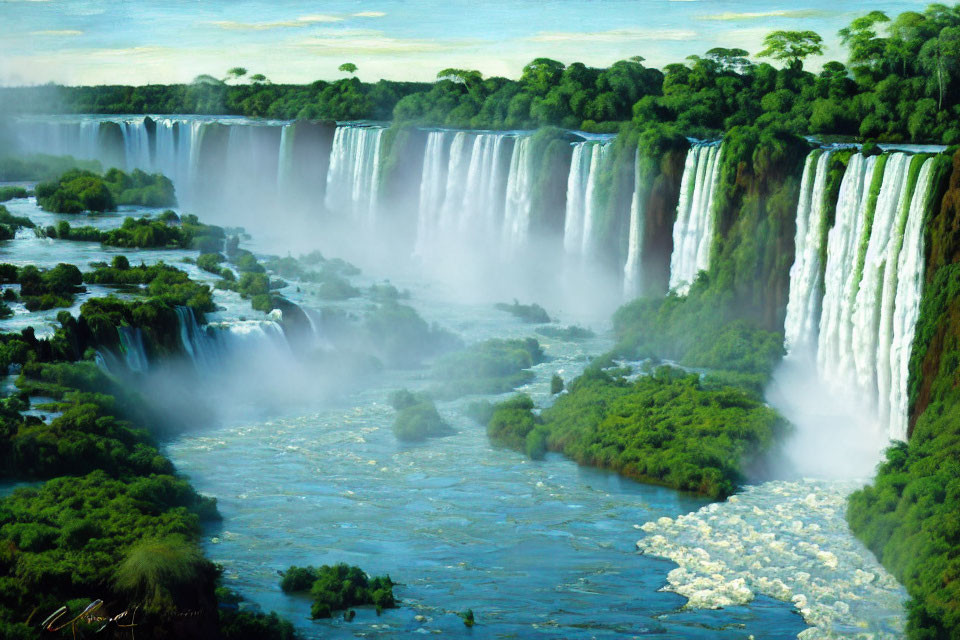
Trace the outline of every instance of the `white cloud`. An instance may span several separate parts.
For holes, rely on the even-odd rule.
[[[728,12],[717,14],[698,16],[695,19],[713,21],[735,21],[754,20],[768,18],[780,18],[799,19],[826,16],[828,12],[817,10],[773,10],[775,11],[755,12]]]
[[[61,30],[43,30],[30,32],[30,35],[35,36],[75,36],[82,35],[84,31],[67,29]]]
[[[327,37],[317,36],[306,38],[294,44],[314,50],[318,50],[325,54],[354,55],[358,54],[377,55],[389,55],[443,51],[455,48],[461,45],[447,42],[422,39],[414,39],[398,38],[385,35],[379,32],[366,30],[351,30]]]
[[[680,41],[690,39],[698,36],[695,31],[679,29],[656,29],[623,28],[606,31],[590,32],[541,32],[527,39],[534,42],[567,42],[614,43],[644,40],[673,40]]]
[[[379,17],[383,17],[387,14],[381,11],[363,11],[352,14],[352,16],[357,17],[368,17],[372,18]]]
[[[256,31],[269,30],[283,28],[298,28],[320,23],[331,23],[344,21],[342,17],[330,15],[304,15],[293,20],[266,22],[257,23],[253,22],[225,21],[212,21],[208,23],[227,30]]]

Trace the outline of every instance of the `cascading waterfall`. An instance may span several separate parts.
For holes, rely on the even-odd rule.
[[[138,327],[120,326],[118,332],[122,354],[128,369],[133,372],[141,373],[146,371],[149,365],[143,341],[143,336],[142,332]]]
[[[791,354],[801,348],[815,345],[820,317],[820,308],[822,293],[821,270],[821,237],[825,204],[824,194],[831,151],[809,153],[805,164],[796,219],[795,250],[795,260],[790,272],[790,284],[784,332],[786,350]]]
[[[461,215],[458,226],[461,235],[477,233],[487,237],[497,228],[502,214],[504,201],[501,195],[505,186],[502,158],[508,137],[500,134],[478,134],[474,141],[468,170]]]
[[[448,165],[448,152],[446,131],[433,131],[428,134],[421,180],[415,254],[421,257],[425,256],[430,249],[436,246],[440,214],[446,192],[445,188]]]
[[[294,135],[294,125],[288,124],[282,127],[280,141],[277,177],[277,184],[281,194],[286,193],[290,187],[290,177],[292,172],[293,156],[292,150]]]
[[[421,183],[415,254],[422,257],[442,246],[460,242],[475,243],[478,238],[493,238],[500,227],[505,205],[505,192],[507,184],[507,156],[513,136],[509,134],[433,131],[428,134]]]
[[[525,247],[529,233],[532,202],[532,173],[531,169],[532,159],[530,153],[531,137],[522,137],[517,140],[511,158],[507,186],[502,237],[504,250],[510,255]]]
[[[597,180],[602,174],[611,156],[612,142],[603,142],[586,141],[574,143],[571,165],[567,183],[567,196],[564,229],[564,248],[568,255],[586,257],[592,255],[596,248],[596,222],[599,204],[596,197]]]
[[[824,288],[817,349],[817,363],[822,377],[829,383],[845,384],[853,379],[852,343],[853,339],[851,318],[860,278],[858,257],[865,242],[864,231],[870,232],[866,219],[870,193],[875,171],[882,171],[876,157],[865,158],[857,153],[850,160],[842,181],[836,209],[834,226],[828,233]]]
[[[623,285],[624,298],[629,300],[640,295],[643,287],[641,262],[644,231],[646,220],[644,204],[641,200],[642,188],[639,168],[640,156],[638,148],[636,153],[634,165],[635,169],[635,179],[634,190],[631,202],[628,241],[628,253],[624,268]]]
[[[923,224],[933,196],[932,180],[934,173],[934,161],[931,157],[925,161],[921,169],[911,203],[905,227],[902,232],[902,246],[894,273],[897,279],[892,320],[889,370],[892,378],[889,388],[889,402],[885,407],[890,416],[891,438],[903,440],[907,439],[909,365],[918,318],[925,274],[925,256]]]
[[[126,169],[131,170],[136,168],[148,170],[154,165],[151,159],[148,131],[144,119],[140,118],[135,120],[129,120],[122,123],[124,138],[124,145]]]
[[[713,196],[719,179],[721,146],[716,144],[697,144],[688,152],[681,181],[681,188],[676,221],[673,228],[673,252],[671,258],[669,288],[681,294],[686,293],[699,272],[709,268],[710,249],[713,237]]]
[[[176,308],[179,324],[181,342],[185,353],[199,370],[209,372],[220,370],[228,367],[231,358],[240,357],[254,357],[265,352],[289,354],[290,349],[280,323],[274,320],[243,320],[199,325],[192,309],[181,306]]]
[[[785,326],[786,345],[792,354],[804,344],[816,348],[817,369],[821,379],[833,388],[864,400],[890,439],[906,439],[908,366],[918,314],[924,273],[923,221],[931,202],[934,159],[895,152],[881,159],[854,154],[850,159],[840,187],[833,228],[828,232],[823,282],[819,278],[822,244],[823,194],[828,153],[814,152],[807,160],[797,213],[796,260],[791,270],[790,299]],[[819,324],[814,322],[819,307]]]
[[[379,185],[380,143],[383,131],[382,127],[343,125],[336,128],[327,179],[326,208],[338,216],[344,212],[348,215],[372,223],[376,213]]]

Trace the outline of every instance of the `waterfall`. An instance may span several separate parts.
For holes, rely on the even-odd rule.
[[[808,155],[805,163],[796,218],[795,259],[790,271],[790,284],[784,332],[786,349],[790,353],[801,347],[810,347],[815,344],[819,322],[822,292],[821,271],[821,236],[824,212],[824,193],[831,152],[817,152]]]
[[[444,131],[433,131],[428,134],[421,180],[415,254],[421,257],[425,256],[430,249],[436,246],[439,217],[444,200],[448,161],[446,141],[448,137]]]
[[[325,203],[328,210],[338,217],[342,217],[344,211],[347,216],[358,218],[372,224],[376,211],[379,186],[380,144],[383,127],[343,125],[336,127],[327,178],[327,189]]]
[[[500,134],[477,134],[473,144],[462,205],[463,214],[460,218],[458,227],[461,234],[479,234],[486,236],[492,233],[498,227],[504,202],[502,194],[505,184],[501,160],[507,136]]]
[[[290,350],[281,324],[275,320],[242,320],[207,324],[200,326],[192,309],[181,306],[176,308],[179,323],[181,343],[186,354],[200,371],[210,372],[229,368],[231,358],[256,357],[265,353],[282,353],[289,356]]]
[[[929,158],[923,164],[912,199],[905,228],[902,234],[902,248],[899,255],[895,272],[897,279],[893,318],[889,368],[892,378],[889,389],[889,403],[887,407],[890,418],[891,430],[890,435],[892,439],[907,440],[909,365],[918,317],[923,286],[925,263],[925,252],[923,240],[923,224],[932,199],[933,191],[934,159]]]
[[[828,233],[825,275],[817,354],[818,367],[825,381],[842,385],[853,378],[852,340],[853,342],[851,315],[859,284],[858,257],[869,233],[869,227],[866,219],[870,191],[875,171],[883,172],[875,157],[865,158],[857,153],[850,160],[841,184],[833,227]]]
[[[422,257],[445,247],[475,244],[480,238],[491,239],[500,228],[504,210],[507,181],[506,166],[513,136],[509,134],[433,131],[428,134],[421,181],[415,254]]]
[[[573,144],[571,165],[567,183],[567,190],[564,233],[564,249],[568,254],[579,255],[582,249],[583,239],[583,223],[586,200],[586,186],[590,171],[593,144],[583,142]]]
[[[449,151],[449,162],[443,204],[439,216],[439,229],[441,233],[456,227],[456,218],[462,214],[467,180],[471,165],[471,159],[473,143],[477,136],[460,131],[455,133]]]
[[[641,199],[644,187],[640,183],[640,173],[639,169],[640,153],[638,148],[635,158],[635,179],[634,190],[631,202],[628,241],[628,253],[624,268],[623,289],[624,298],[629,300],[640,295],[643,289],[641,261],[641,256],[644,237],[644,229],[646,221],[645,206]]]
[[[800,345],[815,348],[818,375],[827,385],[860,400],[890,439],[905,439],[907,427],[909,361],[919,309],[924,273],[923,221],[932,199],[934,159],[897,152],[881,158],[852,154],[840,186],[834,224],[827,235],[823,283],[819,279],[826,167],[829,162],[829,152],[815,153],[807,158],[797,213],[796,258],[790,273],[790,291],[785,328],[786,345],[792,354]]]
[[[124,147],[127,171],[137,168],[147,171],[151,170],[153,164],[150,154],[149,136],[144,118],[122,122],[124,138]]]
[[[502,236],[504,249],[509,255],[525,247],[529,233],[532,199],[532,179],[531,170],[532,158],[530,154],[531,137],[522,137],[517,140],[511,158],[507,185]]]
[[[205,327],[201,327],[192,308],[184,306],[177,306],[176,311],[179,323],[181,341],[184,351],[198,369],[202,371],[211,371],[221,364],[220,354]]]
[[[281,194],[286,194],[291,190],[290,177],[292,172],[293,156],[292,150],[294,135],[294,125],[289,124],[282,126],[281,132],[279,154],[277,176],[277,184]]]
[[[891,244],[900,213],[907,205],[905,185],[911,159],[905,153],[892,154],[888,160],[867,246],[863,270],[853,308],[852,320],[854,379],[855,388],[871,397],[876,396],[881,368],[885,368],[884,357],[878,351],[882,332],[881,317],[884,313],[885,281],[894,248]],[[891,264],[896,265],[895,252]]]
[[[128,369],[133,372],[141,373],[146,371],[148,367],[148,360],[144,346],[142,332],[139,327],[119,326],[118,332],[122,354]]]
[[[585,257],[591,256],[596,248],[596,225],[599,206],[596,189],[598,179],[603,173],[611,156],[612,142],[600,142],[586,141],[574,144],[572,159],[567,184],[567,197],[564,227],[564,247],[567,254]]]
[[[699,272],[708,269],[714,227],[713,210],[713,197],[719,178],[721,147],[715,144],[698,144],[691,148],[687,155],[681,182],[680,198],[673,230],[673,252],[671,258],[669,288],[681,294],[686,293]]]

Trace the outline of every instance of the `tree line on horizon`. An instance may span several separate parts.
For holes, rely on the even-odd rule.
[[[644,66],[641,55],[618,61],[604,69],[538,57],[525,66],[519,79],[485,76],[473,69],[443,69],[435,82],[359,81],[354,63],[344,63],[339,69],[350,76],[331,82],[319,80],[309,84],[273,84],[262,74],[250,74],[248,84],[236,83],[248,70],[235,66],[224,79],[201,75],[191,84],[69,87],[53,85],[0,89],[0,109],[37,113],[227,114],[279,119],[375,120],[472,129],[528,129],[551,126],[615,134],[625,122],[672,123],[686,135],[709,135],[758,120],[776,121],[801,134],[833,134],[879,140],[960,143],[960,5],[930,4],[923,12],[906,11],[893,18],[878,10],[856,18],[838,34],[847,51],[847,62],[828,61],[817,74],[804,70],[804,59],[823,53],[823,37],[812,31],[774,31],[754,57],[774,62],[754,61],[745,49],[719,47],[658,69]]]

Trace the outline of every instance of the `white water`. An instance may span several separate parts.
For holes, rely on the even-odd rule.
[[[624,299],[629,300],[638,296],[642,293],[643,287],[641,260],[641,253],[644,240],[645,216],[645,206],[641,201],[642,187],[639,183],[640,179],[639,164],[640,157],[638,149],[635,159],[635,181],[633,197],[631,201],[628,244],[628,253],[624,269]]]
[[[514,255],[525,247],[529,236],[532,201],[531,174],[530,166],[532,161],[530,153],[531,140],[528,136],[517,139],[511,158],[507,184],[502,237],[504,250],[507,256]]]
[[[447,145],[448,136],[442,131],[433,131],[428,133],[420,190],[419,210],[415,252],[417,256],[424,257],[435,245],[439,225],[440,213],[446,193],[445,189],[448,166],[449,149]]]
[[[805,165],[796,220],[795,249],[795,260],[790,272],[790,285],[785,324],[785,345],[788,352],[792,352],[799,347],[808,347],[815,342],[819,321],[822,292],[820,251],[821,247],[821,229],[824,211],[824,191],[831,152],[809,154]]]
[[[350,217],[372,226],[376,215],[379,186],[380,144],[383,131],[382,127],[344,125],[336,127],[327,178],[326,207],[336,217]]]
[[[583,259],[593,257],[597,248],[596,225],[600,204],[597,200],[596,190],[598,178],[602,175],[611,158],[612,142],[585,141],[574,144],[570,171],[568,176],[564,234],[564,247],[567,254]]]
[[[896,640],[903,637],[905,590],[850,533],[844,517],[847,496],[859,483],[842,484],[805,481],[799,482],[774,482],[748,487],[743,493],[676,519],[662,517],[639,527],[648,535],[636,543],[641,552],[669,559],[680,566],[669,573],[667,589],[689,598],[687,608],[722,608],[750,603],[759,593],[792,603],[811,628],[799,633],[800,640],[825,640],[851,637]]]
[[[824,283],[819,283],[820,225],[825,153],[819,158],[813,180],[808,157],[797,216],[797,258],[791,271],[790,294],[785,325],[786,345],[793,361],[784,365],[797,369],[804,358],[815,359],[824,392],[844,399],[851,422],[858,424],[859,438],[877,452],[890,439],[906,439],[908,368],[923,282],[923,220],[931,201],[933,159],[925,160],[912,193],[908,189],[913,156],[896,152],[887,157],[882,176],[874,175],[880,168],[875,157],[852,156],[842,182],[834,222],[827,239]],[[881,180],[876,200],[870,199],[870,188],[875,179]],[[776,396],[790,396],[781,388]]]
[[[905,226],[901,232],[901,249],[897,258],[897,268],[890,272],[896,276],[896,281],[891,326],[886,329],[890,335],[887,392],[888,401],[881,395],[881,415],[888,415],[891,439],[907,440],[909,363],[919,311],[924,279],[924,264],[923,222],[931,202],[934,159],[927,159],[922,167],[912,199]]]
[[[676,220],[673,231],[673,252],[671,258],[669,288],[681,294],[686,293],[700,271],[708,269],[714,228],[713,207],[713,197],[719,180],[721,147],[715,144],[700,144],[692,147],[688,153],[681,182],[681,188]]]

